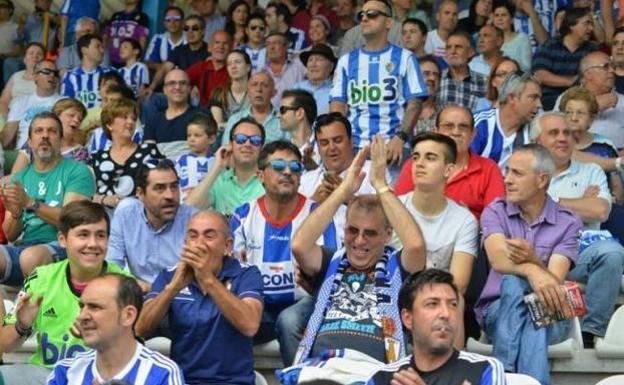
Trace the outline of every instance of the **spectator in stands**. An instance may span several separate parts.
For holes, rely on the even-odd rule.
[[[361,10],[356,13],[356,21],[359,23],[347,31],[343,37],[340,47],[340,51],[339,56],[343,56],[352,51],[358,49],[366,43],[365,37],[362,31],[362,27],[361,23],[364,15]],[[401,24],[402,20],[398,20],[393,17],[393,22],[390,27],[388,34],[388,39],[390,43],[401,46]]]
[[[67,259],[48,265],[38,267],[27,279],[17,301],[14,311],[5,317],[4,325],[0,330],[0,347],[3,352],[13,351],[21,345],[35,332],[37,333],[37,348],[26,364],[3,365],[0,369],[0,381],[6,384],[43,384],[51,369],[56,363],[86,350],[83,340],[72,333],[78,313],[80,298],[86,285],[104,273],[123,271],[117,265],[104,261],[109,233],[109,217],[101,206],[89,201],[70,202],[62,208],[60,213],[58,238],[60,245],[67,250]]]
[[[247,53],[239,50],[234,50],[229,52],[226,58],[226,68],[228,75],[228,81],[223,85],[216,88],[213,92],[210,102],[210,111],[214,119],[220,128],[223,129],[228,119],[233,115],[244,109],[249,108],[250,100],[248,93],[248,85],[252,70],[252,63],[250,58]]]
[[[142,336],[148,336],[154,333],[165,316],[171,327],[171,357],[183,370],[187,383],[225,383],[254,384],[252,341],[259,327],[263,309],[262,279],[257,267],[243,265],[232,256],[233,239],[226,219],[222,214],[212,211],[203,211],[194,215],[189,222],[185,240],[180,252],[181,258],[176,267],[161,271],[146,298],[145,307],[137,325],[137,333]]]
[[[123,65],[116,70],[124,80],[126,85],[132,89],[135,96],[135,98],[142,100],[146,89],[149,85],[149,71],[147,65],[140,60],[142,50],[139,42],[133,39],[123,39],[119,51],[119,57]]]
[[[230,132],[231,144],[220,148],[215,155],[215,159],[209,172],[195,188],[186,200],[187,204],[202,208],[211,208],[230,217],[235,209],[247,202],[252,201],[264,194],[264,189],[257,175],[259,154],[265,139],[264,128],[250,117],[239,119]]]
[[[138,113],[138,105],[133,100],[121,99],[105,106],[102,111],[102,128],[107,137],[111,138],[111,145],[108,149],[98,151],[92,155],[90,163],[95,175],[96,191],[95,201],[109,208],[114,209],[121,199],[134,195],[137,189],[136,180],[141,165],[163,157],[154,143],[150,142],[138,144],[133,141],[136,129],[136,121]]]
[[[486,77],[474,71],[469,67],[468,63],[474,52],[470,42],[470,38],[468,34],[462,31],[457,31],[452,33],[447,37],[446,44],[446,59],[449,68],[443,71],[440,89],[438,94],[438,98],[441,104],[445,105],[450,104],[458,104],[471,109],[475,107],[477,100],[485,95],[486,87]],[[452,4],[452,0],[446,0],[446,4]]]
[[[154,34],[151,39],[145,54],[144,58],[148,67],[152,71],[157,72],[169,58],[174,49],[187,43],[183,30],[184,22],[184,11],[180,8],[176,6],[169,6],[165,11],[163,19],[163,24],[166,32],[158,34]]]
[[[231,116],[228,120],[223,134],[222,141],[223,146],[229,143],[231,139],[231,132],[234,125],[243,118],[247,117],[251,117],[263,126],[265,131],[265,143],[287,138],[285,134],[281,129],[279,120],[277,116],[277,109],[272,106],[271,99],[276,93],[275,87],[273,79],[269,73],[264,71],[260,71],[251,75],[248,86],[248,95],[250,99],[250,104],[249,108],[243,109]]]
[[[521,145],[529,143],[528,124],[540,110],[541,104],[540,100],[541,94],[540,85],[536,79],[527,74],[520,76],[510,73],[500,87],[498,99],[499,107],[477,113],[475,119],[476,135],[471,145],[471,149],[479,155],[489,158],[497,163],[501,170],[505,170],[506,164],[515,148]]]
[[[357,0],[337,0],[335,9],[338,19],[338,24],[332,33],[335,45],[341,46],[342,41],[347,31],[355,27],[356,25],[355,18],[356,20]]]
[[[179,180],[173,161],[164,159],[155,164],[150,164],[140,167],[136,177],[137,199],[125,199],[118,206],[111,222],[111,235],[106,259],[130,271],[139,281],[143,289],[147,291],[160,271],[176,264],[180,258],[179,252],[183,244],[186,225],[197,209],[180,203]]]
[[[39,43],[43,48],[44,52],[52,52],[55,48],[54,46],[56,41],[58,28],[60,21],[58,13],[51,11],[53,0],[34,0],[34,12],[25,12],[20,16],[18,24],[17,34],[22,43],[28,45],[31,43]]]
[[[12,101],[20,97],[35,93],[36,89],[35,79],[36,75],[35,70],[35,66],[43,60],[44,56],[44,47],[39,43],[34,42],[27,45],[24,52],[23,62],[25,66],[24,70],[14,72],[9,79],[4,88],[0,97],[0,116],[6,117]]]
[[[331,102],[330,111],[339,112],[349,117],[354,131],[353,144],[355,149],[364,148],[378,132],[388,142],[387,157],[390,164],[394,165],[392,172],[399,166],[402,159],[404,146],[409,140],[415,126],[422,107],[422,99],[426,97],[427,93],[417,59],[407,50],[391,44],[388,40],[388,32],[392,24],[390,4],[384,0],[367,0],[363,6],[361,27],[366,41],[364,46],[349,54],[341,57],[336,68],[336,74],[330,98]],[[386,65],[368,65],[374,59]]]
[[[101,65],[104,51],[101,38],[97,35],[93,34],[85,35],[78,39],[77,46],[78,52],[81,62],[80,66],[66,72],[62,80],[61,93],[64,96],[75,98],[81,101],[87,108],[91,108],[100,104],[101,100],[100,92],[97,86],[99,78],[102,74],[110,71],[111,69]]]
[[[214,32],[225,29],[225,17],[220,14],[217,9],[218,1],[216,0],[192,0],[191,5],[193,13],[197,13],[204,22],[205,28],[203,35],[203,41],[207,43],[211,41]]]
[[[502,55],[501,47],[502,47],[504,40],[504,36],[503,31],[492,25],[490,24],[482,27],[479,32],[478,43],[478,50],[480,54],[472,58],[469,63],[469,66],[472,71],[476,72],[485,77],[489,76],[492,66]],[[484,2],[488,0],[480,0]]]
[[[82,18],[89,18],[95,22],[100,19],[101,1],[99,0],[64,0],[59,12],[61,16],[60,21],[59,36],[58,36],[61,48],[73,45],[79,38],[77,35],[79,29],[79,25]]]
[[[279,107],[282,94],[285,90],[291,88],[293,84],[303,80],[306,70],[301,61],[294,58],[289,57],[288,50],[288,37],[284,34],[278,32],[270,33],[266,38],[266,65],[264,70],[268,72],[271,76],[275,85],[276,92],[271,101],[275,108]]]
[[[311,21],[311,16],[310,12],[306,9],[307,3],[306,1],[298,0],[282,0],[278,2],[286,6],[291,16],[291,20],[290,25],[303,31],[308,31],[309,26]]]
[[[509,74],[519,74],[520,70],[520,67],[516,60],[503,56],[495,61],[488,76],[486,95],[483,97],[478,99],[472,111],[477,113],[483,110],[485,110],[499,107],[498,98],[501,85]]]
[[[248,17],[250,13],[250,7],[245,0],[235,0],[229,4],[226,13],[226,21],[224,31],[228,33],[232,39],[234,48],[237,48],[245,43],[246,38],[245,33],[245,29]]]
[[[25,146],[29,137],[29,128],[33,118],[39,113],[46,111],[50,111],[55,102],[62,97],[57,93],[59,72],[52,61],[45,60],[38,63],[35,67],[35,81],[36,89],[34,93],[15,99],[10,106],[7,121],[2,132],[2,143],[5,148],[10,148],[15,141],[15,149],[20,149]]]
[[[140,51],[143,51],[147,44],[147,40],[149,36],[149,22],[148,17],[145,13],[141,11],[141,0],[125,0],[124,10],[114,13],[103,31],[103,45],[110,54],[111,64],[114,68],[118,68],[124,65],[124,61],[120,56],[120,51],[123,39],[132,39],[136,41],[140,44]]]
[[[259,268],[262,274],[264,283],[265,307],[259,331],[255,339],[255,343],[265,343],[277,338],[279,342],[281,355],[285,366],[293,362],[297,345],[313,306],[314,301],[295,280],[295,261],[291,251],[291,237],[315,206],[313,201],[298,193],[301,175],[304,169],[300,152],[294,144],[284,141],[277,141],[265,145],[260,154],[258,162],[258,176],[265,190],[264,195],[237,208],[232,216],[231,225],[234,235],[234,250],[240,258]],[[324,232],[313,237],[314,241],[332,247],[336,247],[336,231],[331,223]]]
[[[292,16],[288,8],[284,3],[270,2],[265,9],[265,19],[268,30],[268,35],[279,34],[283,35],[284,43],[288,51],[299,52],[307,46],[305,31],[301,29],[291,26]],[[269,49],[269,43],[267,38],[267,49]]]
[[[19,58],[22,54],[22,48],[17,40],[18,24],[12,20],[14,12],[14,3],[10,0],[0,0],[0,63],[2,63],[2,86],[4,87],[15,70],[15,62],[19,62]]]
[[[552,36],[557,34],[558,30],[555,26],[556,12],[555,7],[546,7],[541,2],[533,0],[524,0],[516,2],[516,10],[513,21],[514,29],[518,32],[525,33],[530,37],[531,47],[533,53]]]
[[[428,93],[428,97],[424,100],[418,120],[414,128],[413,133],[415,135],[422,132],[431,131],[435,126],[436,115],[442,110],[443,106],[439,102],[437,96],[439,90],[441,79],[441,70],[438,58],[432,55],[425,55],[419,59],[419,65]]]
[[[249,16],[247,20],[247,24],[245,28],[246,38],[246,43],[239,47],[238,49],[247,53],[251,60],[252,66],[252,71],[257,71],[266,67],[266,57],[265,36],[266,24],[263,14],[255,13]]]
[[[503,363],[505,371],[529,374],[545,385],[549,383],[548,345],[560,342],[567,337],[570,326],[569,321],[560,321],[543,328],[535,328],[523,296],[534,291],[543,306],[553,311],[560,311],[568,320],[574,316],[568,304],[563,282],[572,264],[578,261],[578,237],[581,227],[580,220],[573,212],[552,200],[547,194],[548,184],[555,171],[555,164],[547,150],[540,146],[532,144],[517,149],[509,160],[505,180],[506,198],[496,200],[484,210],[481,220],[485,250],[492,268],[475,310],[479,322],[494,346],[493,355]]]
[[[143,303],[143,293],[134,279],[115,273],[108,273],[103,276],[94,279],[86,287],[80,299],[81,310],[76,321],[85,345],[94,350],[90,353],[84,354],[59,362],[48,379],[47,385],[68,385],[77,382],[90,383],[124,383],[131,382],[136,385],[164,385],[185,383],[182,373],[176,362],[148,348],[136,340],[134,328],[140,315]]]
[[[158,144],[161,153],[170,159],[175,159],[179,156],[188,151],[186,140],[186,128],[190,120],[194,117],[198,110],[189,104],[190,86],[189,78],[186,72],[179,69],[173,69],[166,75],[164,85],[164,92],[167,99],[167,108],[149,117],[145,124],[144,133],[144,140]]]
[[[513,18],[516,8],[512,3],[506,1],[502,1],[494,5],[493,21],[493,25],[504,33],[504,43],[501,48],[503,55],[517,61],[523,71],[529,71],[531,66],[532,51],[529,37],[525,32],[515,31]]]
[[[79,67],[81,64],[81,60],[78,53],[77,40],[86,35],[98,33],[98,25],[96,20],[88,17],[82,17],[77,21],[74,42],[71,44],[62,48],[57,59],[56,63],[60,71],[62,76],[69,70]],[[104,66],[108,66],[110,62],[110,59],[107,51],[105,50],[102,63]]]
[[[187,130],[187,141],[190,152],[184,154],[176,159],[176,167],[180,182],[180,188],[183,195],[182,200],[204,179],[211,167],[215,159],[210,149],[216,141],[217,133],[217,124],[210,115],[198,113],[189,123]]]
[[[291,143],[296,145],[303,157],[304,168],[309,169],[308,166],[315,169],[318,165],[318,149],[313,135],[312,128],[317,116],[317,106],[313,96],[310,92],[299,89],[291,89],[284,92],[278,112],[278,117],[280,121],[280,126],[283,131],[289,134]],[[315,162],[312,164],[306,164],[306,158],[310,161]]]
[[[451,137],[457,145],[457,155],[454,168],[446,183],[445,190],[445,195],[461,205],[467,207],[477,219],[481,216],[482,210],[495,199],[504,195],[504,189],[503,178],[497,164],[489,159],[480,156],[470,150],[470,145],[476,133],[472,113],[464,107],[458,106],[446,106],[436,117],[436,132]],[[403,166],[395,187],[396,194],[400,195],[408,193],[414,189],[413,172],[413,160],[409,159]]]
[[[299,57],[306,68],[306,78],[293,85],[292,88],[306,90],[313,93],[319,115],[320,114],[329,112],[329,103],[332,80],[331,76],[336,65],[337,61],[332,50],[329,46],[323,44],[313,45],[310,49],[300,53]]]
[[[588,8],[573,8],[566,10],[564,20],[560,32],[561,36],[552,38],[541,46],[532,59],[532,71],[543,87],[542,103],[545,110],[551,110],[558,96],[567,88],[575,84],[579,77],[579,67],[581,59],[589,53],[597,50],[597,45],[589,40],[593,29],[592,11]]]
[[[615,88],[618,93],[624,93],[624,27],[616,28],[613,38],[611,49],[611,59],[613,63],[615,75],[615,80],[614,84]]]
[[[295,363],[305,364],[310,357],[317,362],[334,356],[327,349],[339,349],[341,358],[358,360],[358,368],[351,368],[349,364],[344,365],[345,373],[353,369],[351,380],[362,381],[382,363],[396,362],[407,354],[397,309],[398,294],[404,273],[411,273],[422,270],[425,265],[425,244],[419,227],[407,210],[392,192],[386,181],[386,152],[384,139],[377,135],[372,142],[372,163],[369,177],[377,196],[365,195],[353,198],[349,203],[345,228],[345,249],[337,250],[316,244],[315,240],[331,222],[333,215],[358,189],[363,178],[362,169],[367,153],[366,149],[358,152],[343,181],[321,205],[310,214],[295,234],[291,242],[292,251],[303,274],[321,283],[314,309],[298,351]],[[386,245],[390,240],[394,229],[404,248],[398,252]],[[318,378],[326,378],[331,375],[320,364],[318,368],[304,367]]]
[[[448,56],[448,43],[447,41],[451,34],[456,30],[458,23],[458,3],[454,0],[442,0],[439,6],[435,17],[438,25],[437,28],[428,32],[425,45],[425,52],[438,57],[443,57]],[[472,43],[468,33],[468,44]],[[479,0],[473,0],[476,4]],[[487,2],[487,0],[480,0],[482,2]]]
[[[308,32],[309,37],[310,45],[323,44],[329,47],[337,54],[339,48],[329,43],[329,38],[331,31],[332,26],[327,18],[324,15],[318,14],[313,16],[310,22],[310,26]]]
[[[424,22],[418,19],[412,18],[405,19],[402,24],[402,31],[401,46],[410,51],[419,58],[422,58],[426,53],[424,47],[428,30]]]
[[[403,285],[399,294],[399,306],[401,310],[402,325],[411,332],[412,354],[398,362],[379,369],[368,379],[367,385],[398,383],[405,384],[445,383],[482,384],[502,385],[506,383],[503,365],[498,360],[477,354],[459,351],[453,348],[454,337],[456,338],[462,317],[459,307],[461,297],[452,275],[438,269],[428,269],[421,273],[410,276]],[[444,330],[441,336],[436,332],[440,329]]]
[[[610,139],[590,131],[594,118],[598,113],[598,104],[594,95],[584,87],[572,87],[562,94],[561,102],[559,108],[565,115],[575,141],[575,150],[573,154],[573,159],[583,162],[592,162],[598,164],[607,173],[609,188],[616,203],[620,204],[624,203],[624,190],[620,173],[622,166],[622,159],[618,160],[619,156],[617,148]]]
[[[483,26],[488,25],[492,11],[492,0],[472,0],[469,7],[467,16],[458,20],[456,29],[465,31],[472,37],[476,37]]]
[[[548,187],[548,194],[563,207],[568,209],[582,219],[584,226],[584,230],[580,237],[579,256],[574,267],[567,276],[567,279],[586,283],[585,295],[588,313],[582,319],[582,331],[585,348],[593,348],[595,337],[603,337],[616,302],[624,269],[624,249],[608,230],[600,230],[600,224],[608,219],[612,198],[607,185],[606,175],[599,166],[593,163],[580,163],[571,159],[574,146],[574,140],[564,114],[559,112],[551,112],[538,117],[531,126],[531,138],[546,148],[554,159],[555,171]]]
[[[208,49],[210,55],[204,60],[196,63],[186,69],[192,89],[191,96],[199,100],[199,106],[203,108],[207,108],[214,89],[225,84],[228,80],[228,76],[226,68],[226,60],[227,54],[232,50],[232,38],[224,31],[216,31],[212,36]]]

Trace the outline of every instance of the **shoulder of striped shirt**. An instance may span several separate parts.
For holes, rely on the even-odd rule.
[[[477,353],[473,353],[464,351],[459,351],[458,359],[464,360],[472,363],[483,362],[488,362],[490,366],[494,369],[499,369],[502,373],[503,369],[502,363],[493,357],[482,355]]]
[[[66,358],[62,360],[57,362],[56,365],[68,367],[75,361],[86,358],[94,358],[95,356],[95,350],[89,349],[89,350],[77,353],[74,357]]]
[[[389,372],[397,370],[402,366],[409,364],[411,359],[412,355],[409,355],[399,360],[392,363],[387,364],[381,367],[377,372]]]
[[[481,111],[474,115],[474,118],[476,124],[477,122],[491,117],[495,115],[496,111],[496,109],[487,109],[489,110],[485,110]]]
[[[166,370],[170,372],[180,372],[179,366],[171,359],[158,352],[148,348],[142,344],[142,349],[138,357],[147,358],[156,365],[162,367]]]

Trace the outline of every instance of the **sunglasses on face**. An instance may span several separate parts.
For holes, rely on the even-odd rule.
[[[284,171],[288,167],[292,173],[298,174],[302,173],[304,167],[302,163],[298,161],[292,160],[293,161],[288,161],[281,159],[274,159],[276,160],[269,161],[267,165],[271,167],[271,169],[275,171],[280,173]]]
[[[194,25],[192,26],[184,26],[183,29],[185,32],[192,31],[194,32],[201,31],[201,27],[198,25]]]
[[[251,31],[257,31],[255,30],[264,31],[265,29],[265,27],[264,26],[254,25],[249,27]]]
[[[365,16],[369,19],[374,19],[380,16],[390,17],[390,15],[382,11],[374,9],[370,9],[365,11],[363,10],[360,11],[356,14],[357,20],[361,22]]]
[[[286,112],[290,111],[294,111],[298,109],[300,107],[286,106],[280,106],[279,109],[280,114],[282,115],[286,114]]]
[[[182,19],[180,16],[176,16],[175,15],[171,16],[168,16],[164,18],[165,23],[166,22],[170,22],[179,21]]]
[[[259,135],[255,135],[235,134],[233,137],[234,142],[238,144],[238,145],[242,145],[246,143],[247,143],[248,140],[253,146],[258,147],[262,145],[263,140],[261,136]]]
[[[45,68],[37,70],[37,74],[50,75],[57,77],[59,76],[59,72],[60,71],[51,69]]]

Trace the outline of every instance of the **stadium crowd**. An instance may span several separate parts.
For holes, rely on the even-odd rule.
[[[128,0],[104,22],[101,0],[33,0],[34,7],[19,14],[12,0],[0,0],[0,169],[5,169],[0,184],[0,280],[8,307],[1,304],[0,353],[12,352],[35,334],[37,349],[26,364],[0,365],[0,385],[125,384],[255,384],[253,346],[277,339],[284,367],[275,373],[281,384],[311,383],[421,385],[506,384],[505,372],[529,374],[544,385],[551,384],[547,347],[568,337],[572,319],[579,315],[584,348],[592,349],[596,338],[604,336],[619,295],[624,267],[624,209],[624,26],[619,26],[624,12],[614,0],[270,0],[160,0],[161,15],[145,14],[147,0]],[[562,320],[538,328],[525,301],[530,294]],[[492,357],[464,351],[466,340],[485,334],[494,347]],[[572,306],[565,283],[582,283],[585,314]],[[169,357],[143,346],[144,341],[161,335],[172,341]]]

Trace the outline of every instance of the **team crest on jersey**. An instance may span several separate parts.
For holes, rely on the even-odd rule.
[[[394,66],[393,61],[392,63],[391,61],[387,63],[385,67],[387,71],[388,72],[392,72],[392,70]]]

